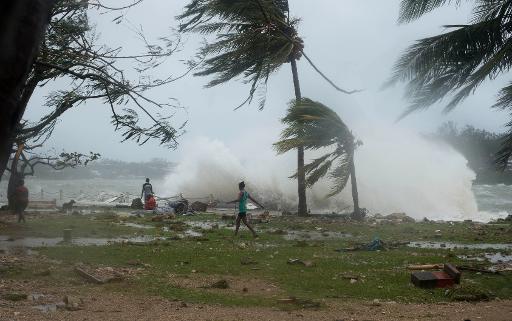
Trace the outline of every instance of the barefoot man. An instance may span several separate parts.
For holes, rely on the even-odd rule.
[[[240,191],[238,195],[238,199],[228,203],[239,203],[239,213],[236,219],[236,225],[235,236],[238,235],[241,220],[245,224],[252,233],[254,237],[257,237],[257,234],[247,220],[247,200],[249,199],[261,208],[264,209],[262,205],[251,197],[249,193],[245,191],[245,183],[240,181],[239,186]]]

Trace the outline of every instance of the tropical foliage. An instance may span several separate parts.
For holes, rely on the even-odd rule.
[[[450,111],[476,90],[479,85],[486,80],[491,80],[509,71],[512,65],[511,29],[512,21],[512,0],[474,0],[474,5],[472,18],[468,24],[460,25],[446,25],[448,31],[439,35],[419,40],[409,48],[396,64],[393,77],[391,83],[402,81],[407,82],[407,96],[411,102],[409,109],[405,112],[404,116],[411,112],[426,108],[440,101],[445,97],[449,96],[451,100],[446,104],[445,111]],[[400,22],[405,23],[411,22],[441,6],[450,4],[459,5],[462,0],[403,0],[401,5]],[[503,143],[501,151],[497,155],[497,159],[502,166],[506,165],[512,155],[512,122],[507,124],[511,129]],[[500,90],[498,99],[494,107],[506,110],[512,109],[512,83]]]
[[[241,105],[251,102],[258,89],[262,89],[259,107],[263,108],[265,104],[266,85],[270,75],[293,57],[298,58],[303,47],[303,43],[296,30],[298,19],[288,20],[288,0],[255,0],[241,1],[219,0],[194,0],[185,7],[185,12],[178,17],[182,22],[180,30],[184,32],[195,32],[205,35],[216,34],[215,42],[205,44],[200,51],[207,58],[200,71],[195,74],[201,76],[216,75],[208,85],[210,87],[218,85],[240,77],[252,85],[248,97]]]
[[[354,137],[349,129],[335,111],[320,103],[304,97],[301,101],[294,100],[290,104],[286,117],[281,120],[286,126],[282,133],[280,142],[273,144],[279,155],[295,149],[299,146],[303,146],[306,150],[327,152],[320,157],[305,165],[307,185],[311,187],[326,175],[334,182],[329,197],[339,194],[345,187],[350,177],[355,147]]]

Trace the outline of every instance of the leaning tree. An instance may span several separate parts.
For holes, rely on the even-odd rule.
[[[185,8],[184,13],[177,17],[181,22],[180,31],[185,32],[194,32],[205,35],[215,35],[215,41],[204,45],[199,53],[207,58],[202,65],[202,69],[194,75],[201,76],[209,76],[214,74],[215,78],[206,86],[211,87],[225,83],[235,78],[240,77],[251,84],[248,97],[238,108],[252,101],[259,91],[259,106],[262,110],[265,104],[267,84],[269,76],[285,64],[290,63],[292,72],[296,100],[301,101],[301,93],[297,65],[297,61],[303,56],[320,75],[338,90],[349,95],[355,91],[347,91],[338,87],[321,72],[304,52],[304,43],[297,32],[298,19],[290,18],[290,14],[288,0],[192,0]],[[297,146],[298,156],[297,176],[298,184],[298,215],[307,215],[306,190],[306,177],[304,167],[304,150],[303,146]]]
[[[68,168],[76,168],[82,166],[86,166],[90,163],[99,159],[101,155],[97,153],[90,152],[86,154],[78,152],[69,152],[63,151],[59,153],[54,151],[46,152],[42,150],[44,144],[31,145],[21,144],[9,160],[10,164],[6,169],[10,174],[7,189],[8,208],[13,209],[13,198],[15,190],[20,184],[21,180],[28,176],[34,176],[37,168],[46,167],[58,171]]]
[[[29,142],[36,144],[46,139],[51,135],[59,117],[69,110],[82,104],[98,102],[109,107],[112,115],[112,123],[116,130],[122,131],[123,140],[132,140],[142,145],[152,139],[170,148],[177,148],[177,139],[183,132],[183,124],[175,126],[171,123],[171,119],[177,108],[181,108],[176,100],[171,98],[164,101],[158,101],[151,97],[150,92],[157,87],[166,86],[184,75],[173,75],[168,72],[166,78],[160,79],[153,76],[156,70],[162,67],[163,62],[181,47],[179,35],[174,39],[161,37],[159,43],[151,43],[140,30],[136,33],[145,48],[144,52],[135,54],[127,53],[121,47],[113,48],[100,42],[89,20],[88,14],[90,10],[97,10],[101,13],[119,12],[113,23],[121,22],[126,8],[140,4],[140,0],[134,1],[123,7],[117,8],[104,7],[99,1],[67,0],[57,0],[51,14],[50,24],[42,42],[40,52],[32,64],[29,75],[25,82],[19,98],[17,107],[20,114],[13,138],[17,145]],[[49,109],[48,113],[33,123],[21,119],[35,91],[50,82],[56,83],[61,89],[52,92],[48,95],[44,104]],[[189,60],[185,74],[195,66],[195,62]],[[0,175],[6,169],[0,166]],[[11,142],[9,150],[13,151]]]
[[[20,107],[20,97],[30,71],[30,67],[38,51],[38,48],[46,28],[54,0],[5,0],[0,3],[0,49],[0,95],[0,178],[5,169],[11,152],[11,147],[16,135],[16,130],[23,113]]]
[[[431,106],[447,96],[451,98],[444,109],[448,113],[475,91],[485,80],[492,80],[507,73],[512,66],[512,49],[509,45],[512,40],[512,0],[473,0],[473,10],[472,17],[469,23],[460,25],[445,25],[447,31],[441,34],[419,40],[407,50],[397,63],[391,83],[395,83],[400,81],[407,82],[407,98],[411,100],[411,105],[404,115]],[[448,0],[403,0],[401,4],[400,23],[408,23],[444,5],[459,5],[462,1]],[[507,124],[510,129],[503,142],[501,150],[497,154],[497,160],[502,168],[506,167],[512,155],[512,121]],[[512,110],[512,82],[500,90],[498,100],[493,107],[508,111]]]
[[[327,152],[305,166],[306,179],[307,185],[311,187],[327,175],[333,182],[333,187],[327,197],[332,197],[342,192],[350,178],[351,182],[353,203],[354,210],[352,215],[353,219],[362,219],[364,212],[360,210],[354,159],[355,149],[360,143],[355,141],[353,134],[335,111],[320,103],[304,97],[299,101],[295,100],[291,102],[286,117],[281,120],[286,126],[282,133],[280,141],[273,145],[278,153],[282,154],[301,146],[307,150]]]

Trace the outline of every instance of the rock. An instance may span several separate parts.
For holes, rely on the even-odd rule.
[[[207,210],[208,204],[200,202],[199,203],[198,201],[191,204],[190,207],[193,211],[202,212],[206,212]]]
[[[375,299],[372,301],[372,305],[375,306],[381,306],[380,300],[379,299]]]
[[[28,296],[27,294],[17,293],[7,293],[5,294],[1,295],[2,299],[10,301],[20,301],[25,300],[29,297]]]
[[[142,200],[139,198],[135,198],[137,199],[133,199],[130,207],[135,210],[142,210],[144,207]]]
[[[214,283],[210,286],[211,288],[220,289],[227,289],[229,288],[229,284],[227,280],[223,279]]]
[[[229,284],[227,280],[226,280],[223,279],[216,282],[211,285],[210,284],[210,288],[215,289],[229,289]]]
[[[65,296],[63,299],[63,301],[65,305],[65,309],[69,311],[77,311],[82,309],[83,307],[83,300],[72,296]]]
[[[353,284],[357,283],[359,281],[356,279],[350,279],[350,283]]]

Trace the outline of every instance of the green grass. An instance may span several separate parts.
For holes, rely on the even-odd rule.
[[[206,238],[196,242],[190,239],[159,242],[146,246],[118,245],[87,247],[63,246],[40,249],[41,253],[52,259],[59,260],[64,264],[47,267],[59,271],[44,277],[37,276],[37,272],[46,267],[42,266],[34,267],[27,266],[20,270],[7,271],[1,275],[7,278],[36,278],[63,285],[79,278],[72,271],[73,265],[80,262],[95,265],[119,267],[129,267],[128,261],[138,260],[149,265],[140,277],[123,283],[105,286],[107,290],[150,294],[192,302],[242,306],[278,306],[275,298],[252,295],[238,295],[220,290],[208,291],[202,289],[174,287],[169,280],[169,274],[194,277],[194,275],[229,276],[266,280],[279,286],[284,297],[292,296],[320,302],[325,299],[380,300],[391,300],[399,302],[432,302],[449,301],[453,299],[445,290],[424,290],[413,287],[410,283],[410,273],[405,267],[409,264],[423,264],[451,262],[455,264],[473,264],[458,259],[457,255],[481,255],[487,251],[469,250],[433,250],[402,247],[383,252],[334,252],[339,248],[354,243],[371,241],[376,235],[386,241],[427,240],[475,243],[475,234],[486,243],[510,242],[510,236],[505,236],[510,226],[485,226],[476,231],[470,223],[445,224],[427,223],[370,226],[365,224],[334,222],[327,220],[313,220],[309,222],[283,218],[274,220],[269,224],[258,225],[261,237],[254,241],[244,228],[241,238],[233,239],[232,231],[222,228],[204,233]],[[72,225],[77,229],[74,235],[88,235],[94,231],[98,235],[133,233],[134,229],[123,227],[111,222],[118,219],[91,220],[86,217],[65,217],[42,222],[29,222],[24,233],[30,234],[48,228],[45,235],[52,235]],[[481,275],[466,271],[463,275],[461,289],[477,288],[493,297],[512,298],[512,274],[500,275]],[[350,233],[352,237],[338,241],[285,241],[282,236],[268,233],[271,228],[302,230],[312,230],[318,227],[326,230]],[[148,222],[148,218],[129,218],[130,222],[148,224],[158,227],[153,230],[144,230],[144,234],[161,233],[159,227],[168,223]],[[316,266],[308,267],[286,264],[290,257],[313,261]],[[213,216],[200,215],[190,218],[180,218],[176,220],[215,220]],[[241,265],[241,259],[248,257],[256,261],[257,265]],[[358,282],[351,284],[348,276],[357,276]],[[434,237],[436,230],[442,230],[442,238]]]

